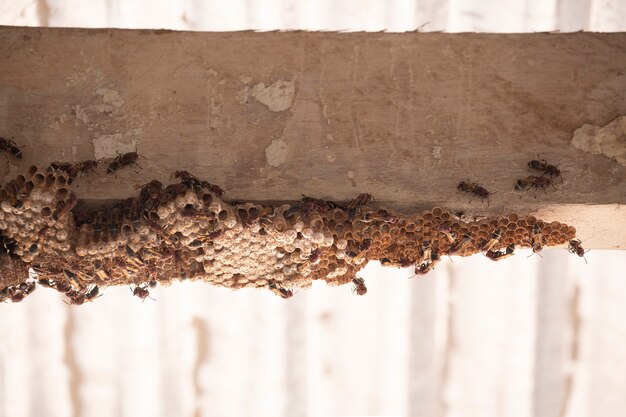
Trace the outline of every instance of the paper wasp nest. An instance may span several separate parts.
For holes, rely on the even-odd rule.
[[[265,206],[253,204],[230,204],[221,198],[222,190],[187,173],[180,174],[181,182],[164,187],[156,180],[143,187],[138,195],[95,212],[83,211],[71,190],[71,177],[61,170],[32,167],[27,174],[18,176],[3,187],[0,205],[0,230],[2,242],[0,289],[2,300],[11,299],[18,301],[34,289],[36,284],[28,280],[29,267],[37,274],[38,283],[66,293],[74,305],[91,300],[98,294],[97,286],[136,284],[135,295],[145,298],[148,294],[148,283],[168,284],[174,279],[197,279],[234,289],[249,287],[267,288],[284,297],[290,296],[293,288],[308,288],[314,280],[323,280],[331,285],[354,284],[359,295],[367,292],[364,283],[355,275],[370,260],[380,260],[384,265],[415,268],[415,274],[424,274],[433,269],[444,254],[465,256],[481,252],[494,261],[513,255],[515,247],[531,247],[537,252],[545,246],[562,245],[575,238],[575,228],[557,222],[547,223],[532,217],[522,217],[515,214],[474,222],[465,222],[444,209],[437,208],[415,215],[402,215],[391,210],[368,208],[369,195],[363,194],[345,205],[306,197],[295,205]]]

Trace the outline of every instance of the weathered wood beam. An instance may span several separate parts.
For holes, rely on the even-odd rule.
[[[347,201],[359,192],[371,192],[380,204],[410,211],[437,205],[482,216],[514,211],[574,225],[587,248],[626,248],[626,179],[624,130],[610,124],[602,145],[588,128],[580,130],[577,147],[571,143],[575,132],[586,124],[602,127],[626,114],[626,33],[586,33],[502,35],[486,34],[424,34],[269,32],[197,33],[164,31],[60,29],[0,27],[0,136],[12,138],[23,147],[24,159],[3,164],[2,176],[7,179],[35,164],[45,165],[52,161],[101,158],[136,150],[142,156],[140,169],[113,176],[102,173],[81,179],[76,192],[81,199],[107,200],[132,196],[137,186],[155,178],[166,181],[173,170],[184,169],[225,187],[227,199],[262,201],[292,201],[304,194]],[[539,155],[564,171],[554,188],[521,194],[513,189],[516,180],[532,174],[525,164]],[[456,191],[459,180],[476,181],[494,193],[488,204]]]

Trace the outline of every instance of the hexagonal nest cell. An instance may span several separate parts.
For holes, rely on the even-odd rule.
[[[322,280],[331,285],[353,284],[356,294],[366,293],[365,283],[356,274],[370,260],[380,260],[383,265],[414,268],[416,275],[425,274],[434,268],[443,255],[467,256],[481,251],[493,261],[512,256],[516,247],[530,247],[536,252],[547,246],[566,244],[575,238],[575,228],[558,222],[547,223],[531,216],[511,214],[479,221],[465,221],[445,209],[437,208],[414,215],[404,215],[387,209],[368,207],[371,195],[363,194],[345,204],[306,197],[296,204],[275,206],[223,201],[221,188],[183,171],[175,173],[179,181],[166,187],[156,180],[144,185],[136,196],[95,211],[82,208],[71,189],[75,174],[58,163],[44,169],[32,166],[26,174],[18,176],[2,188],[0,204],[1,256],[0,300],[19,301],[40,285],[53,288],[66,294],[71,304],[80,304],[98,297],[98,287],[135,284],[133,293],[143,299],[149,295],[149,287],[179,279],[199,280],[234,289],[249,287],[267,288],[283,298],[291,297],[293,288],[309,288],[314,280]]]

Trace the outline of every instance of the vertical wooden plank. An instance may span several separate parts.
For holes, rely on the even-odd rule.
[[[24,417],[29,416],[30,378],[32,374],[28,349],[23,348],[29,344],[29,328],[25,326],[27,314],[27,307],[25,302],[17,304],[8,304],[0,303],[0,335],[2,335],[0,346],[0,417]]]
[[[391,0],[387,2],[387,8],[385,16],[385,26],[387,31],[397,32],[412,31],[418,28],[422,24],[417,22],[417,0]]]
[[[537,269],[533,271],[537,282],[537,306],[536,324],[533,405],[535,417],[553,417],[564,416],[571,399],[572,374],[569,365],[574,339],[572,334],[573,322],[571,306],[572,300],[576,297],[574,288],[573,272],[568,266],[568,261],[572,255],[561,249],[542,251],[543,258],[536,265]]]
[[[284,397],[283,416],[299,416],[306,415],[309,400],[307,382],[307,368],[308,358],[311,353],[309,349],[308,330],[311,324],[307,314],[311,301],[311,292],[298,292],[284,308],[276,312],[283,315],[284,321],[279,315],[273,319],[284,326],[286,334],[282,344],[276,343],[276,352],[284,352],[284,365],[285,369],[284,384],[279,388]],[[283,363],[279,356],[278,362]]]
[[[118,361],[116,368],[120,402],[119,415],[128,417],[144,415],[156,416],[161,413],[162,397],[160,391],[160,364],[163,359],[159,355],[160,333],[160,323],[158,317],[159,303],[149,299],[142,302],[139,298],[131,296],[130,288],[121,288],[122,298],[116,306],[117,311],[122,319],[115,324],[117,357]],[[151,289],[151,296],[157,300],[169,293]],[[177,357],[165,359],[177,361]]]
[[[85,2],[78,0],[46,0],[48,12],[48,26],[53,27],[83,27],[87,28],[108,27],[111,22],[107,19],[108,13],[107,4],[108,0],[94,0],[89,2]]]
[[[423,32],[451,30],[448,26],[449,25],[450,11],[450,0],[444,0],[440,1],[436,0],[417,1],[417,26]]]
[[[160,325],[159,340],[160,381],[161,415],[165,417],[173,415],[186,416],[192,416],[195,411],[195,392],[193,384],[193,365],[195,361],[196,351],[195,335],[191,325],[193,310],[189,300],[193,298],[193,286],[187,282],[182,282],[171,285],[158,302],[158,318]]]
[[[388,415],[405,414],[408,377],[406,366],[408,342],[407,323],[409,309],[407,276],[397,271],[385,274],[384,281],[380,275],[380,268],[370,264],[363,273],[368,287],[368,294],[359,298],[346,288],[330,288],[315,286],[311,293],[311,309],[309,313],[309,332],[307,336],[309,344],[308,415],[360,415],[379,414]]]
[[[450,346],[448,342],[448,304],[449,260],[444,260],[432,273],[425,277],[413,279],[409,288],[410,306],[410,312],[408,320],[409,348],[409,355],[407,365],[409,390],[407,394],[408,406],[407,415],[416,416],[443,416],[442,399],[442,388],[447,371],[444,361]]]
[[[575,1],[561,0],[557,0],[557,8],[555,13],[556,17],[556,28],[562,32],[570,32],[582,30],[589,30],[590,26],[590,14],[594,0],[581,0]]]
[[[586,256],[593,271],[589,274],[581,274],[582,279],[586,282],[590,297],[588,309],[583,316],[583,324],[585,331],[584,341],[586,346],[583,350],[582,371],[588,381],[587,399],[586,403],[588,415],[626,415],[626,350],[623,345],[626,338],[625,304],[626,294],[626,281],[623,274],[626,269],[626,255],[620,251],[590,251]]]
[[[41,6],[37,3],[31,0],[13,0],[8,2],[0,2],[0,25],[33,26],[45,26],[45,16],[41,16],[41,13],[46,11],[41,10]]]
[[[285,302],[268,291],[264,293],[259,290],[244,290],[236,292],[226,289],[212,288],[203,293],[197,290],[195,317],[203,320],[210,339],[209,351],[199,375],[203,390],[201,410],[204,415],[226,416],[231,415],[249,415],[257,412],[269,415],[283,415],[286,399],[285,369],[287,358],[285,338],[286,308]],[[216,379],[216,375],[224,376]]]
[[[123,370],[120,367],[120,351],[118,344],[123,336],[119,333],[118,326],[127,319],[119,308],[129,296],[127,288],[111,288],[106,290],[104,296],[93,303],[88,303],[79,307],[67,305],[68,315],[64,330],[65,339],[64,362],[69,374],[69,387],[74,417],[119,415],[122,406],[119,385]]]
[[[68,315],[67,308],[56,291],[40,288],[25,300],[26,313],[23,321],[19,323],[28,333],[28,341],[23,348],[28,359],[28,372],[24,369],[29,382],[27,399],[29,408],[29,415],[35,417],[64,417],[72,415],[72,406],[70,399],[68,371],[64,361],[65,340],[63,331]]]
[[[616,32],[626,31],[626,2],[619,0],[592,0],[592,6],[591,8],[589,30],[593,31]]]
[[[485,273],[485,259],[480,256],[460,259],[452,265],[452,278],[450,282],[450,328],[447,378],[444,395],[446,416],[460,416],[469,412],[486,416],[528,416],[532,414],[531,406],[533,378],[535,319],[533,308],[535,304],[535,281],[527,277],[526,269],[540,258],[526,259],[522,250],[517,256],[489,265],[489,274]]]

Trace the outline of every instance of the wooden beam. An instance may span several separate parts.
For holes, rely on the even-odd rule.
[[[292,201],[304,194],[346,201],[362,191],[375,195],[378,204],[409,211],[437,205],[480,216],[511,212],[528,213],[574,225],[587,248],[626,248],[626,167],[616,154],[597,154],[599,146],[572,146],[573,134],[584,125],[605,126],[626,114],[626,33],[523,34],[519,35],[478,34],[251,32],[212,33],[0,27],[0,136],[12,138],[23,147],[24,160],[3,165],[2,177],[9,179],[34,164],[45,165],[54,160],[80,160],[114,156],[117,152],[138,151],[141,169],[117,175],[90,175],[80,180],[77,192],[80,199],[107,200],[132,196],[137,186],[155,178],[166,181],[173,170],[184,169],[225,187],[227,199],[258,201]],[[564,171],[554,188],[521,194],[513,189],[516,180],[532,174],[525,164],[539,155]],[[457,191],[458,181],[470,179],[496,193],[485,203]],[[617,126],[610,146],[623,151],[625,144]],[[594,143],[597,131],[587,127],[580,131]]]

